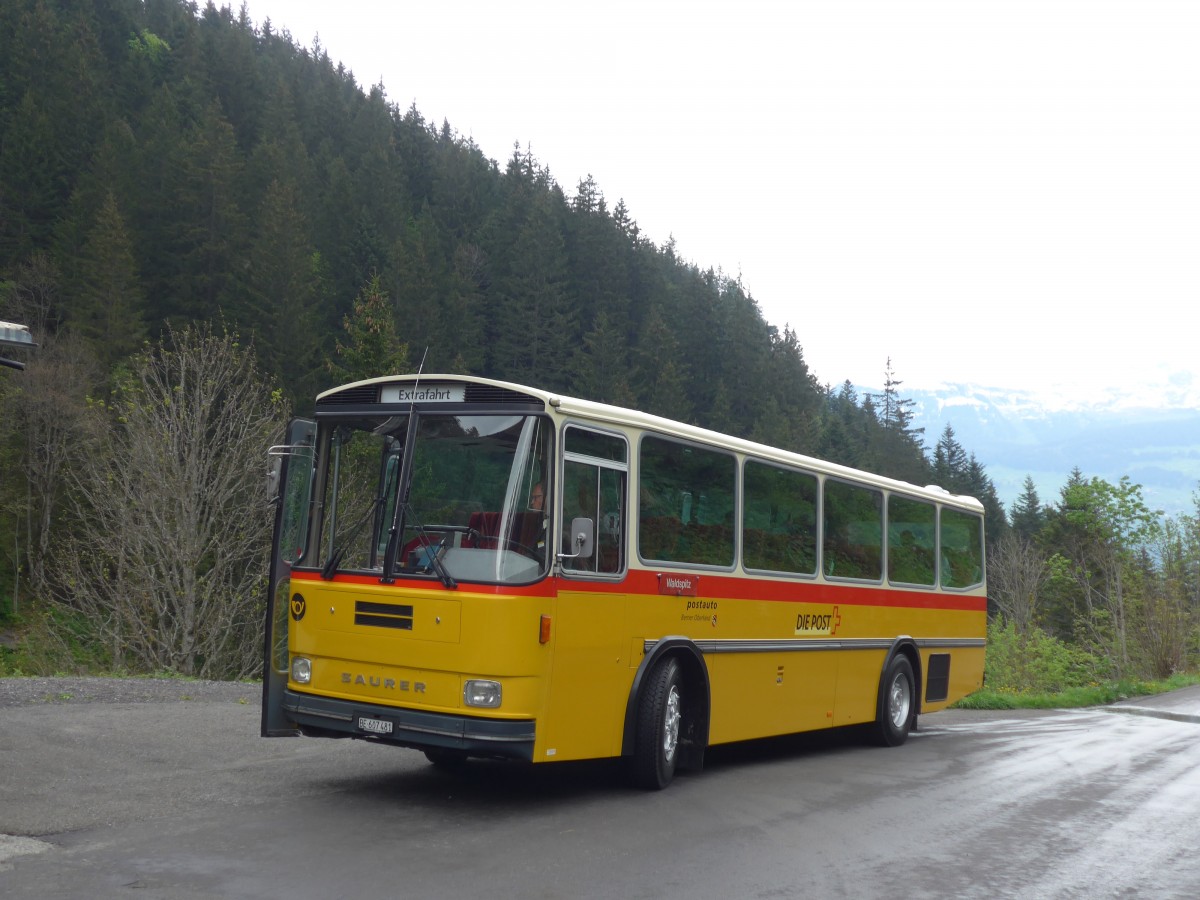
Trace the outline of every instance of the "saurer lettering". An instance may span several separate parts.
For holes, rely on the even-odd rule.
[[[426,693],[426,686],[425,682],[388,678],[379,676],[358,674],[343,672],[340,677],[343,684],[353,684],[357,686],[367,686],[389,690],[418,693]]]

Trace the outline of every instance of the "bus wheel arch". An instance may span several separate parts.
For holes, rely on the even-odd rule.
[[[871,725],[871,735],[873,742],[882,746],[899,746],[907,740],[909,734],[917,729],[917,721],[920,710],[921,680],[920,656],[915,645],[911,640],[901,639],[893,645],[886,658],[881,673],[877,697],[877,713],[875,722]]]
[[[698,770],[703,767],[703,756],[708,743],[710,714],[710,689],[707,669],[701,651],[687,638],[668,638],[657,642],[643,660],[635,676],[627,703],[621,755],[627,759],[633,781],[639,786],[650,789],[660,789],[670,783],[676,771],[683,769]],[[673,749],[668,760],[662,744],[665,736]],[[672,727],[672,718],[675,730],[674,739],[667,732]]]

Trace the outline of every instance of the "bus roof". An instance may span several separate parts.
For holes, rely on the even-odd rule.
[[[974,497],[953,494],[938,485],[920,486],[798,453],[777,448],[640,411],[573,397],[524,385],[475,376],[448,374],[409,374],[378,377],[339,386],[318,394],[317,402],[339,392],[366,386],[401,382],[481,384],[522,393],[539,400],[562,415],[609,425],[653,431],[783,464],[800,466],[829,476],[851,479],[878,487],[917,495],[983,513],[982,503]]]
[[[27,326],[8,322],[0,321],[0,346],[29,347],[34,347],[36,344]]]

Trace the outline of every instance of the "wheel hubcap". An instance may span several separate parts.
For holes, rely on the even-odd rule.
[[[888,709],[891,722],[898,729],[902,729],[908,719],[911,706],[911,693],[908,680],[901,674],[897,674],[892,683],[888,695]]]
[[[663,749],[664,757],[668,762],[673,758],[678,742],[681,718],[681,702],[679,693],[676,687],[672,685],[666,701],[663,726]]]

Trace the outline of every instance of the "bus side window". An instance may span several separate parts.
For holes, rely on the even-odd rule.
[[[882,577],[882,542],[883,496],[881,491],[863,486],[827,479],[824,488],[824,519],[823,572],[828,576],[879,581]]]
[[[893,582],[929,586],[933,586],[935,582],[936,510],[933,504],[892,494],[888,499],[888,579]]]
[[[606,575],[618,574],[624,570],[625,560],[627,465],[627,446],[623,438],[614,435],[586,430],[570,425],[565,431],[564,446],[565,457],[559,519],[563,533],[562,552],[568,556],[574,553],[568,533],[572,519],[582,517],[591,520],[594,526],[594,551],[589,557],[563,558],[564,568],[572,572]]]
[[[818,487],[816,475],[781,468],[749,459],[744,466],[745,495],[743,513],[743,565],[749,569],[814,575],[816,571],[816,551]]]
[[[733,454],[646,434],[640,445],[639,553],[643,559],[718,566],[732,566],[734,562],[734,522],[736,474],[736,461]]]

